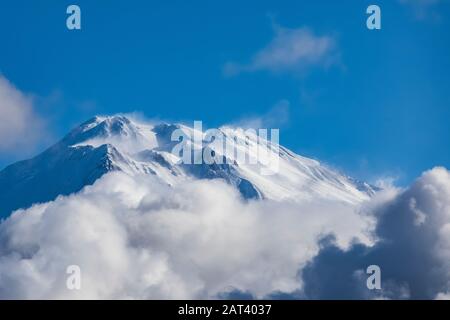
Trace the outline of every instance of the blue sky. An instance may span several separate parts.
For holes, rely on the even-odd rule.
[[[408,183],[422,172],[436,165],[450,166],[450,36],[450,4],[446,1],[403,0],[377,1],[241,1],[105,1],[0,1],[0,74],[18,90],[33,99],[33,114],[43,119],[42,130],[48,131],[46,138],[23,154],[12,148],[0,151],[0,167],[35,153],[55,141],[75,125],[96,114],[109,114],[139,111],[147,116],[178,121],[202,120],[212,127],[250,117],[286,118],[279,121],[281,143],[300,154],[317,158],[340,169],[353,176],[371,181],[384,176],[396,176],[400,184]],[[294,62],[274,60],[273,51],[285,41],[312,41],[311,50]],[[67,5],[74,3],[82,9],[82,31],[68,31],[65,25]],[[366,27],[366,9],[369,4],[379,4],[382,14],[382,30],[369,31]],[[234,73],[227,72],[227,66],[233,66]]]

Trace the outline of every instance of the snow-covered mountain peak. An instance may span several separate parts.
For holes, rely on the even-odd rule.
[[[34,203],[52,200],[59,195],[66,195],[80,190],[85,186],[93,183],[99,178],[110,171],[121,171],[131,175],[144,174],[165,184],[172,185],[191,179],[221,179],[235,187],[245,199],[263,199],[299,201],[318,199],[341,201],[347,203],[358,204],[369,199],[377,190],[370,185],[345,176],[321,164],[315,160],[300,156],[269,139],[239,128],[225,126],[214,131],[223,135],[223,140],[210,138],[207,133],[195,126],[172,123],[149,123],[134,120],[122,115],[93,117],[71,131],[59,142],[34,158],[12,164],[0,172],[0,217],[10,214],[13,210],[30,206]],[[185,163],[181,154],[174,152],[174,147],[186,138],[193,139],[185,142],[197,152],[192,158],[199,160],[194,163]],[[270,175],[262,174],[262,169],[268,160],[272,161],[276,160],[276,170]],[[223,162],[207,163],[203,158],[206,150],[213,151],[218,159],[223,159]],[[258,150],[262,145],[266,149],[262,157]],[[233,148],[223,148],[223,143],[231,144]],[[235,156],[239,152],[243,157]]]
[[[152,130],[152,125],[137,123],[124,116],[119,115],[104,117],[98,116],[91,119],[74,129],[61,141],[64,145],[74,147],[91,145],[89,146],[97,147],[106,144],[110,144],[114,146],[119,150],[126,153],[136,153],[146,149],[151,149],[157,146],[156,136]]]

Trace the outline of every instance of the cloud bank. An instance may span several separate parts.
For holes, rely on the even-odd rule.
[[[224,74],[227,76],[233,76],[243,72],[251,72],[265,70],[273,72],[304,72],[308,68],[312,66],[317,66],[326,67],[336,63],[338,57],[336,41],[334,37],[329,35],[317,35],[308,28],[289,29],[275,25],[274,28],[275,36],[269,44],[254,55],[250,62],[246,64],[231,62],[226,63],[224,67]]]
[[[346,249],[355,237],[366,243],[370,243],[367,233],[371,225],[371,219],[358,214],[356,209],[348,205],[336,203],[306,203],[262,201],[244,202],[235,189],[219,180],[195,181],[173,187],[158,184],[148,176],[130,176],[120,173],[111,173],[76,195],[61,197],[52,202],[36,205],[29,209],[18,211],[0,225],[0,298],[85,298],[89,299],[164,298],[215,298],[233,291],[249,292],[253,297],[261,298],[273,292],[291,292],[299,290],[302,284],[297,275],[298,268],[311,259],[318,251],[317,239],[328,233],[335,234],[339,246]],[[82,273],[81,291],[66,289],[66,268],[70,265],[79,265]]]
[[[336,202],[306,202],[244,201],[236,190],[220,180],[206,180],[192,181],[171,187],[159,183],[150,176],[131,176],[117,172],[106,175],[95,183],[76,194],[18,211],[0,224],[0,298],[87,299],[163,299],[249,297],[254,298],[335,298],[339,299],[406,298],[448,299],[450,291],[450,174],[445,168],[436,168],[425,173],[407,190],[390,189],[380,193],[360,209]],[[372,264],[380,265],[383,290],[367,290],[365,269]],[[66,269],[70,264],[81,267],[81,290],[68,290]]]

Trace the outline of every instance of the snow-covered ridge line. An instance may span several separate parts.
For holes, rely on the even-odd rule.
[[[180,130],[188,135],[194,135],[196,129],[183,124],[157,123],[146,123],[142,121],[135,121],[123,115],[94,117],[72,130],[59,142],[34,158],[12,164],[0,172],[0,217],[8,216],[13,210],[28,207],[35,203],[53,200],[59,195],[66,195],[80,190],[85,186],[94,183],[98,178],[111,171],[122,171],[130,175],[142,174],[172,186],[188,179],[222,179],[236,187],[245,199],[263,199],[299,201],[306,201],[319,199],[340,201],[357,205],[369,199],[376,191],[374,187],[345,176],[323,165],[318,161],[300,156],[282,146],[278,148],[268,148],[271,157],[276,157],[280,168],[275,174],[266,176],[261,174],[261,166],[236,159],[230,162],[216,163],[187,164],[180,162],[180,158],[172,152],[178,141],[172,141],[171,136],[174,130]],[[254,137],[245,136],[240,129],[226,126],[219,129],[227,139],[233,139],[249,158],[256,155],[252,153],[261,141]],[[209,148],[219,150],[214,142],[203,142],[198,148]],[[223,157],[230,157],[225,152]]]

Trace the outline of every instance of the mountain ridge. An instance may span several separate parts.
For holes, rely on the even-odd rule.
[[[368,184],[340,174],[322,165],[318,161],[303,157],[282,146],[277,149],[277,154],[270,145],[270,156],[279,157],[279,171],[272,176],[261,175],[259,167],[235,160],[222,163],[180,164],[178,158],[170,151],[179,141],[171,141],[170,137],[173,131],[178,129],[189,134],[194,134],[194,129],[182,124],[161,123],[153,124],[137,121],[121,115],[92,118],[73,129],[58,142],[33,158],[17,162],[8,166],[0,172],[0,218],[7,217],[11,212],[20,208],[26,208],[34,204],[53,200],[59,195],[66,195],[77,192],[86,186],[92,184],[106,173],[113,171],[121,171],[131,175],[138,174],[150,175],[169,185],[188,179],[222,179],[237,188],[245,200],[261,199],[306,201],[315,198],[347,202],[357,204],[369,199],[378,190]],[[262,142],[254,137],[243,136],[241,132],[230,127],[218,128],[227,139],[231,140],[250,157],[254,156],[251,151]],[[217,152],[217,142],[209,142],[201,145],[202,151],[207,147]],[[223,158],[231,158],[225,152]]]

